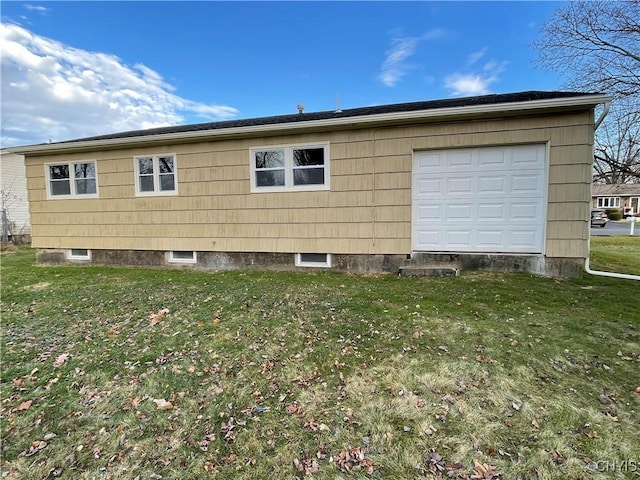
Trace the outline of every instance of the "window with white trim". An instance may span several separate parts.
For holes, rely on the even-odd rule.
[[[90,260],[91,258],[91,251],[87,249],[69,249],[67,252],[67,258],[70,260]]]
[[[197,263],[197,255],[195,251],[169,251],[169,263],[190,263],[194,264]]]
[[[309,145],[275,146],[251,149],[251,190],[255,192],[264,191],[314,190],[324,190],[329,189],[329,151],[328,144],[313,144]]]
[[[173,195],[177,194],[177,166],[176,155],[172,154],[160,154],[162,155],[139,156],[134,158],[136,191],[136,196],[153,195]]]
[[[302,267],[321,267],[326,268],[331,267],[331,254],[325,253],[297,253],[295,260],[295,265]]]
[[[45,164],[45,168],[47,181],[47,191],[49,198],[98,197],[97,184],[97,170],[95,161],[86,161],[84,162],[75,162],[55,163]]]
[[[597,206],[600,208],[619,208],[620,206],[620,197],[598,197],[597,202]]]

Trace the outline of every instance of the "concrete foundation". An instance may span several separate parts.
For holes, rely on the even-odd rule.
[[[400,273],[413,276],[457,276],[461,270],[477,270],[493,272],[527,272],[549,277],[581,277],[584,271],[584,259],[574,258],[548,258],[541,255],[467,254],[458,253],[452,254],[414,252],[410,255],[351,255],[333,254],[331,270],[365,273]],[[295,253],[244,252],[197,252],[197,264],[168,263],[168,252],[158,251],[111,250],[91,250],[91,260],[68,260],[64,249],[40,249],[37,253],[37,262],[46,264],[83,263],[106,265],[147,266],[157,266],[177,268],[198,268],[212,270],[243,270],[248,269],[290,271],[302,271],[327,270],[322,267],[305,267],[295,266]]]

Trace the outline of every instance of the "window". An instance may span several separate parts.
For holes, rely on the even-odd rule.
[[[597,206],[600,208],[619,208],[620,206],[620,197],[598,197],[597,202]]]
[[[295,265],[302,267],[325,267],[323,268],[331,267],[331,254],[307,253],[296,253]]]
[[[251,191],[276,191],[317,189],[329,189],[329,157],[327,144],[309,145],[278,147],[251,148]]]
[[[90,260],[91,258],[91,251],[87,249],[69,249],[67,253],[67,258],[70,260]]]
[[[197,256],[195,251],[169,251],[169,263],[197,263]]]
[[[177,169],[176,160],[176,156],[172,154],[164,154],[162,155],[134,157],[136,180],[136,195],[173,195],[177,194],[177,178],[176,173]]]
[[[78,162],[51,164],[45,164],[47,183],[48,187],[47,191],[50,198],[91,197],[97,197],[97,179],[96,164],[93,160],[89,162]]]

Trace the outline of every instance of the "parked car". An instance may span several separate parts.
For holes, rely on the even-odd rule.
[[[591,218],[590,223],[591,227],[598,226],[604,228],[609,220],[607,215],[604,210],[596,209],[591,209]]]

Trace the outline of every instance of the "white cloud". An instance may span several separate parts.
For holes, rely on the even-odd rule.
[[[185,114],[198,115],[205,121],[232,118],[238,111],[231,106],[205,104],[183,98],[174,93],[175,88],[164,80],[160,74],[141,64],[127,66],[115,55],[82,50],[36,35],[17,25],[2,23],[0,27],[2,93],[3,144],[10,145],[37,143],[62,140],[129,130],[179,124],[183,123]]]
[[[43,6],[34,5],[30,4],[23,4],[23,7],[28,10],[37,12],[43,14],[49,13],[50,9]]]
[[[410,67],[406,64],[405,60],[414,54],[417,43],[417,38],[396,38],[392,40],[392,45],[391,49],[387,51],[379,76],[380,81],[385,85],[389,87],[395,86],[400,79],[405,76]]]
[[[479,61],[486,53],[488,48],[484,48],[480,50],[472,53],[468,56],[467,61],[467,65],[473,65]]]
[[[418,37],[397,37],[392,39],[392,46],[386,53],[384,61],[378,78],[385,86],[394,87],[414,66],[405,61],[415,53],[418,45],[421,41],[435,39],[440,37],[445,33],[439,29],[434,29]]]
[[[453,96],[467,96],[482,95],[491,93],[490,87],[499,80],[499,76],[506,68],[506,62],[498,62],[491,60],[481,66],[474,72],[462,73],[454,73],[445,77],[444,82],[445,87],[450,90]],[[470,54],[467,61],[467,66],[473,66],[485,55],[486,49]]]

